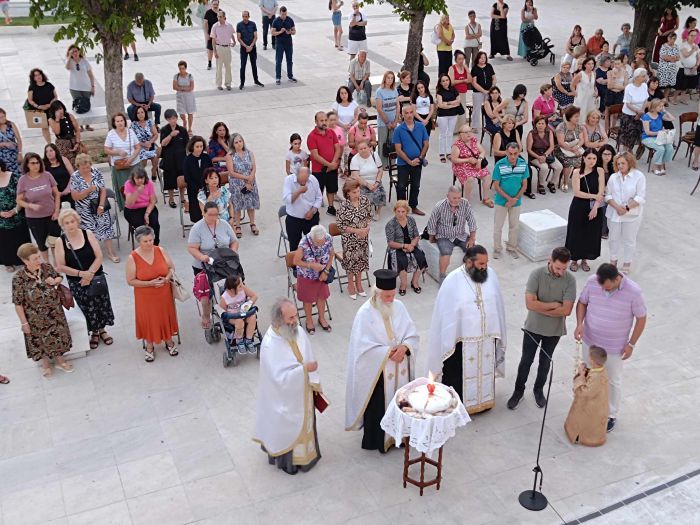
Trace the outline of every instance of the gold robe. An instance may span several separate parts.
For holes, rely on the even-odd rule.
[[[607,431],[607,423],[609,415],[608,394],[608,378],[605,367],[589,369],[586,375],[577,374],[574,378],[574,399],[564,425],[565,431],[571,443],[589,446],[599,446],[605,444]]]

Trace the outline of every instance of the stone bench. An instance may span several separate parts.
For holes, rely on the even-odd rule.
[[[80,114],[73,112],[72,113],[75,117],[79,125],[83,126],[86,125],[107,123],[107,115],[105,106],[93,106],[88,112]]]
[[[419,248],[424,252],[428,266],[426,273],[439,284],[440,283],[439,274],[439,252],[437,244],[421,238],[419,242]],[[448,273],[456,268],[461,263],[464,254],[460,248],[455,247],[450,260],[450,264],[447,269],[446,273]]]

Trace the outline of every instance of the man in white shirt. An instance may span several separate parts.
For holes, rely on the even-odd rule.
[[[226,22],[226,15],[223,10],[219,10],[218,17],[218,21],[212,28],[210,34],[216,60],[216,82],[218,90],[223,90],[222,83],[222,68],[225,69],[225,77],[224,81],[227,90],[231,90],[232,75],[231,70],[231,63],[232,57],[230,49],[236,45],[235,30],[232,24]]]
[[[288,175],[285,179],[283,187],[283,202],[286,208],[285,225],[291,252],[296,250],[303,235],[309,233],[312,227],[319,224],[319,215],[318,211],[322,203],[322,194],[317,179],[310,176],[309,167],[299,167],[297,175]]]
[[[263,37],[263,50],[267,50],[268,40],[268,32],[270,29],[274,20],[278,6],[277,0],[260,0],[259,5],[262,15]],[[276,37],[273,35],[271,39],[272,48],[275,49],[276,45]]]

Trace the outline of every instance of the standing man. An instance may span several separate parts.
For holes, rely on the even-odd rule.
[[[589,346],[599,346],[607,351],[606,367],[609,380],[609,417],[607,427],[608,433],[614,429],[620,406],[622,394],[622,363],[630,358],[645,327],[647,311],[644,299],[639,285],[619,272],[616,266],[609,263],[600,264],[595,276],[589,278],[579,298],[576,308],[577,325],[574,335],[577,340],[582,340],[584,345],[583,357],[590,368],[588,352]]]
[[[412,380],[412,375],[415,370],[415,359],[419,344],[419,338],[416,327],[403,303],[395,299],[397,273],[392,270],[381,269],[374,272],[376,284],[370,299],[359,308],[353,323],[349,344],[346,389],[346,431],[364,429],[362,449],[378,451],[385,454],[394,440],[386,437],[380,423],[397,390]]]
[[[398,157],[397,161],[398,171],[398,181],[396,186],[397,200],[406,200],[406,193],[410,183],[410,193],[408,201],[414,215],[424,216],[426,213],[417,208],[422,169],[429,146],[429,136],[425,127],[421,122],[414,121],[415,111],[413,104],[406,104],[401,109],[403,121],[394,131],[392,139]]]
[[[276,51],[276,84],[280,86],[281,80],[281,69],[283,54],[286,58],[286,64],[287,76],[290,81],[296,83],[297,81],[293,74],[293,43],[292,36],[296,34],[296,30],[294,22],[292,18],[287,16],[287,8],[283,5],[280,9],[279,17],[275,18],[272,24],[272,36],[278,38],[274,46]]]
[[[216,82],[218,90],[223,90],[222,83],[222,68],[225,68],[225,77],[224,81],[227,90],[231,90],[232,75],[231,72],[231,63],[232,59],[231,50],[236,44],[233,25],[226,21],[226,15],[224,11],[220,10],[218,14],[218,22],[212,27],[210,35],[212,39],[212,43],[216,60]]]
[[[463,265],[449,274],[440,288],[436,299],[429,332],[428,353],[428,371],[436,375],[446,386],[453,386],[470,415],[495,407],[495,378],[505,376],[505,356],[507,332],[504,303],[498,279],[494,271],[488,267],[488,253],[482,245],[475,245],[467,250]]]
[[[325,112],[321,111],[315,114],[315,127],[309,134],[307,138],[307,146],[310,152],[312,173],[318,182],[321,193],[325,190],[328,204],[327,214],[335,216],[334,198],[338,190],[338,168],[342,150],[335,132],[327,128],[327,116]],[[281,41],[278,40],[278,50]]]
[[[219,0],[214,0],[211,2],[211,6],[205,13],[203,23],[208,60],[207,70],[212,70],[213,45],[211,35],[211,30],[218,21],[219,7]]]
[[[521,197],[525,191],[529,174],[529,168],[526,161],[520,155],[520,149],[517,143],[511,142],[506,147],[507,156],[496,163],[492,176],[493,185],[495,196],[494,201],[495,207],[494,244],[494,259],[500,259],[502,252],[502,230],[506,217],[508,217],[508,239],[506,243],[506,251],[516,260],[519,256],[517,250]]]
[[[367,58],[367,52],[363,50],[358,52],[357,57],[351,60],[349,64],[349,75],[348,88],[351,94],[356,91],[363,93],[365,98],[364,103],[360,103],[358,96],[358,105],[371,106],[371,100],[372,86],[369,80],[370,74],[370,62]]]
[[[250,58],[251,68],[255,84],[261,87],[265,86],[258,80],[257,65],[257,50],[256,46],[257,38],[257,28],[255,23],[250,20],[250,15],[249,11],[243,11],[242,16],[242,21],[238,23],[236,29],[238,41],[240,45],[240,82],[239,89],[243,90],[245,82],[245,71],[248,58]]]
[[[513,411],[523,397],[528,376],[539,345],[541,346],[538,369],[533,391],[536,403],[541,409],[546,402],[543,390],[550,367],[550,360],[561,336],[566,335],[566,318],[571,314],[576,296],[576,279],[567,269],[572,254],[564,247],[558,247],[553,250],[547,265],[531,271],[526,286],[525,301],[528,312],[524,327],[522,350],[514,391],[506,406]]]
[[[296,306],[288,298],[276,300],[271,313],[271,323],[261,343],[258,391],[256,401],[256,420],[254,440],[260,444],[263,451],[267,453],[269,463],[291,475],[310,470],[321,457],[317,437],[314,399],[321,391],[320,379],[317,371],[318,367],[307,334],[300,328]]]
[[[154,102],[155,92],[151,82],[144,77],[143,73],[137,72],[133,81],[128,84],[127,89],[127,99],[130,104],[127,108],[127,113],[131,121],[136,121],[136,109],[143,106],[147,113],[153,110],[156,126],[160,126],[161,109],[161,105]]]
[[[277,0],[260,0],[259,5],[262,15],[263,37],[263,49],[267,51],[268,39],[268,32],[274,20],[278,6]],[[274,50],[276,46],[276,38],[273,33],[271,40],[271,45]]]
[[[319,212],[322,202],[322,194],[316,177],[311,177],[308,167],[300,167],[296,175],[292,173],[285,178],[283,189],[283,200],[286,210],[285,225],[291,253],[296,250],[303,235],[309,233],[312,227],[319,224]]]

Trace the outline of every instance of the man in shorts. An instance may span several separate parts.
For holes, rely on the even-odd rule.
[[[338,190],[338,168],[342,150],[335,132],[327,128],[327,116],[325,112],[320,111],[315,114],[315,127],[309,134],[307,138],[307,146],[310,153],[312,173],[318,181],[321,192],[325,189],[328,203],[327,214],[335,216],[334,198]]]

